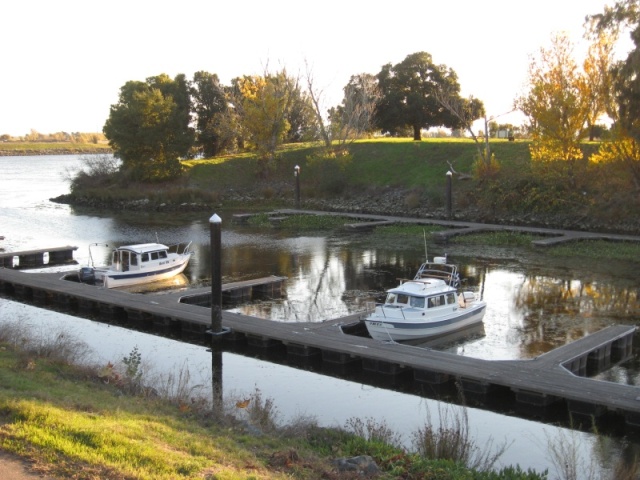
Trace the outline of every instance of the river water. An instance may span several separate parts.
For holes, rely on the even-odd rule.
[[[196,252],[184,276],[185,287],[206,285],[210,278],[209,219],[214,212],[222,218],[222,266],[224,282],[274,275],[287,276],[284,298],[234,307],[234,311],[278,321],[320,321],[362,311],[366,303],[396,284],[396,278],[411,276],[426,255],[422,243],[342,230],[298,233],[233,224],[231,211],[222,210],[200,214],[166,214],[131,212],[112,214],[75,209],[48,200],[68,191],[68,174],[81,164],[81,156],[0,157],[3,180],[0,195],[0,246],[7,251],[70,245],[78,246],[75,257],[79,264],[88,264],[88,244],[98,242],[116,245],[158,241],[169,244],[193,240]],[[494,360],[531,358],[611,324],[637,324],[639,305],[637,298],[638,266],[622,262],[564,259],[528,249],[428,244],[429,256],[446,254],[460,266],[468,288],[478,291],[488,304],[483,331],[437,348],[463,355]],[[282,422],[301,416],[314,416],[322,425],[343,425],[350,417],[373,418],[384,422],[400,433],[409,445],[412,434],[429,418],[436,419],[443,404],[423,396],[304,370],[227,351],[223,355],[223,396],[243,398],[259,389],[262,396],[273,399]],[[0,322],[19,320],[44,333],[58,328],[75,334],[93,348],[95,362],[119,361],[137,347],[150,371],[162,372],[189,369],[194,387],[211,392],[211,354],[203,347],[130,331],[0,298]],[[547,469],[555,476],[548,445],[559,440],[575,444],[586,470],[594,457],[601,463],[637,450],[637,441],[612,437],[603,449],[602,437],[467,406],[470,430],[479,445],[508,443],[509,447],[500,459],[499,465],[518,464],[524,468]],[[602,380],[639,384],[638,352],[634,352],[634,359],[598,375]]]

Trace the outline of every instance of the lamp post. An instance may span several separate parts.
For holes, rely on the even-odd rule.
[[[296,165],[294,168],[294,175],[296,180],[295,193],[295,201],[296,209],[300,209],[300,166]]]
[[[449,169],[446,174],[446,211],[447,219],[451,219],[452,213],[452,173]]]

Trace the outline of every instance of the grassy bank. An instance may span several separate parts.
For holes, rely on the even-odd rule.
[[[469,139],[427,139],[417,142],[407,139],[376,139],[359,141],[328,152],[319,144],[292,144],[283,146],[271,162],[261,161],[251,152],[206,159],[183,160],[184,175],[169,182],[138,184],[114,175],[106,177],[102,171],[95,176],[88,175],[73,185],[73,194],[59,201],[99,208],[122,210],[135,207],[138,200],[145,199],[153,206],[209,210],[213,207],[274,208],[295,206],[295,190],[299,183],[301,208],[351,212],[373,213],[415,217],[446,218],[447,193],[447,172],[452,171],[452,219],[488,223],[511,224],[636,234],[640,233],[640,201],[627,164],[596,164],[587,160],[600,146],[595,142],[582,143],[584,159],[574,162],[531,162],[528,141],[492,140],[490,145],[498,167],[489,175],[478,175],[477,145]],[[301,167],[300,176],[294,177],[295,166]]]
[[[434,425],[419,431],[419,453],[411,453],[398,446],[396,435],[387,426],[368,419],[351,419],[344,428],[319,428],[313,419],[304,418],[287,425],[277,425],[274,404],[256,392],[245,399],[225,399],[213,408],[203,399],[194,397],[183,381],[188,374],[184,372],[177,378],[158,383],[166,386],[152,390],[144,386],[140,355],[134,350],[128,357],[102,366],[88,365],[86,359],[91,357],[83,345],[66,332],[47,332],[46,338],[36,338],[24,329],[24,322],[3,325],[0,338],[0,448],[29,460],[37,472],[59,478],[178,479],[182,478],[251,479],[269,478],[336,479],[363,478],[354,472],[337,470],[335,459],[371,455],[379,470],[375,478],[495,480],[506,479],[540,479],[544,476],[514,468],[492,471],[488,469],[494,458],[466,437],[465,415],[456,418],[457,425]],[[467,456],[454,461],[429,459],[428,449],[438,445],[452,457],[462,454]],[[465,465],[463,459],[482,467],[480,471]]]
[[[0,156],[15,156],[38,155],[81,154],[108,153],[112,151],[106,142],[92,143],[64,142],[13,142],[0,142]]]

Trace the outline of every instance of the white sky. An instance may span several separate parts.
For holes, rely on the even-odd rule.
[[[173,2],[158,0],[8,0],[0,10],[1,73],[0,78],[0,134],[23,136],[33,129],[41,133],[102,131],[111,104],[117,102],[120,87],[130,80],[142,80],[163,73],[173,77],[182,72],[191,80],[195,71],[202,70],[217,74],[226,86],[235,77],[286,68],[291,75],[304,74],[306,60],[313,70],[316,89],[323,90],[326,108],[341,103],[342,89],[352,75],[362,73],[377,74],[385,63],[400,63],[407,55],[424,50],[432,55],[435,64],[444,64],[457,72],[463,96],[473,95],[484,102],[488,116],[497,116],[511,110],[514,98],[522,92],[531,55],[550,44],[551,35],[566,30],[577,45],[582,39],[584,16],[601,12],[612,0],[540,0],[534,1],[494,0],[405,0],[397,3],[356,0],[309,2],[298,0],[184,0]],[[519,123],[506,116],[498,121]]]

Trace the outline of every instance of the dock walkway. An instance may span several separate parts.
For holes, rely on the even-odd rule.
[[[244,342],[258,348],[283,347],[291,356],[319,358],[325,364],[352,365],[377,375],[409,375],[419,384],[439,385],[454,383],[461,385],[466,394],[489,397],[497,391],[511,395],[516,403],[543,408],[561,403],[572,413],[597,417],[606,414],[621,418],[628,427],[640,428],[640,388],[582,377],[590,361],[607,364],[629,358],[635,326],[612,326],[531,360],[515,361],[494,361],[478,359],[391,342],[379,342],[370,338],[346,334],[343,328],[359,319],[356,315],[319,323],[298,323],[276,322],[230,312],[222,311],[222,325],[230,334],[222,336],[224,342]],[[157,295],[139,295],[62,280],[58,274],[29,273],[0,268],[0,290],[4,295],[44,306],[64,307],[77,314],[90,313],[109,323],[122,323],[128,327],[181,338],[187,341],[197,338],[201,342],[210,339],[211,309],[181,301],[190,294],[185,292]]]
[[[640,242],[640,236],[619,234],[590,232],[571,230],[511,225],[488,224],[463,221],[417,218],[372,214],[289,209],[288,209],[280,209],[273,212],[273,215],[326,215],[343,217],[357,220],[364,225],[362,230],[366,230],[372,227],[396,223],[401,224],[436,225],[450,228],[434,234],[436,241],[446,243],[450,237],[482,232],[489,232],[502,231],[524,233],[546,237],[546,238],[533,240],[532,244],[536,246],[545,247],[572,241],[593,240]],[[358,223],[351,222],[344,225],[351,230],[359,230]]]

